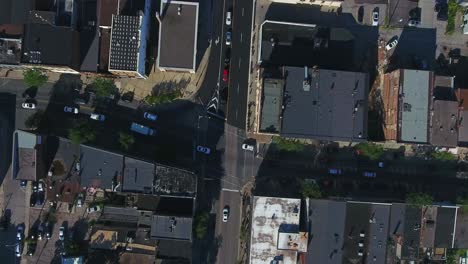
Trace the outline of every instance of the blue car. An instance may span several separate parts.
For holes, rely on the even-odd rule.
[[[148,112],[144,112],[144,118],[149,120],[156,121],[158,118],[159,117],[155,114],[150,113]]]
[[[335,169],[333,168],[328,170],[329,174],[336,175],[340,175],[342,173],[341,170],[342,169]]]

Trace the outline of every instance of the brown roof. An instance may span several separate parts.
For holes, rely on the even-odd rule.
[[[108,71],[109,60],[110,42],[110,29],[100,29],[101,34],[99,52],[99,70],[102,71]]]
[[[383,96],[382,100],[383,100],[384,127],[383,127],[385,139],[388,140],[397,140],[398,109],[398,99],[400,76],[400,70],[395,71],[391,72],[384,75]]]
[[[119,0],[99,0],[98,8],[99,20],[99,26],[106,26],[110,27],[112,24],[112,15],[114,14],[118,14],[118,12]],[[123,5],[125,3],[119,3]]]
[[[119,261],[120,264],[153,264],[154,262],[154,255],[142,254],[135,253],[131,253],[125,252],[127,253],[123,253],[120,258]]]
[[[459,102],[459,105],[462,110],[468,110],[468,89],[459,89],[461,88],[457,89],[456,95]]]
[[[23,25],[5,24],[0,24],[0,37],[7,36],[21,36],[23,33]]]

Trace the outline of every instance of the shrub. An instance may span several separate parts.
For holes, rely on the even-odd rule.
[[[31,68],[33,69],[28,69],[23,72],[23,76],[25,84],[29,87],[39,87],[43,85],[47,82],[48,78],[48,77],[45,72],[45,71],[39,68]]]

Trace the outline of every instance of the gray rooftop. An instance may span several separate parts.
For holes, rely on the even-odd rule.
[[[263,82],[263,87],[262,91],[263,93],[261,110],[260,131],[270,133],[279,133],[281,130],[281,120],[280,118],[282,109],[284,84],[284,81],[280,79],[272,79],[266,78]]]
[[[138,71],[138,59],[140,43],[140,29],[142,21],[142,17],[136,16],[112,15],[112,28],[111,39],[110,58],[109,69],[113,70],[134,71]]]
[[[403,236],[403,243],[401,253],[402,255],[402,259],[409,260],[415,260],[419,257],[420,234],[421,220],[422,214],[421,208],[417,207],[410,206],[406,206],[405,215],[405,220]]]
[[[371,263],[377,263],[386,264],[386,251],[388,239],[389,224],[391,205],[389,204],[371,204],[371,218],[374,222],[370,224],[369,237],[369,244],[368,248],[369,256],[366,262],[370,264]]]
[[[196,56],[198,25],[198,10],[199,6],[198,2],[172,1],[163,0],[161,3],[161,17],[162,23],[159,28],[159,36],[158,57],[157,62],[159,68],[164,68],[170,70],[178,70],[195,71],[196,65]]]
[[[368,239],[370,226],[369,220],[371,219],[371,203],[347,203],[346,210],[346,214],[343,249],[343,263],[356,263],[363,262],[365,256],[358,256],[360,251],[364,255],[367,250],[369,246],[370,239]],[[362,246],[358,245],[361,243],[363,244]]]
[[[326,200],[309,200],[309,215],[310,230],[308,252],[306,258],[307,264],[313,264],[317,263],[328,264],[341,264],[342,262],[343,253],[342,246],[344,241],[343,240],[345,236],[344,231],[344,227],[346,215],[346,202],[342,202]]]
[[[13,134],[13,153],[12,162],[13,166],[12,171],[14,179],[23,180],[37,180],[37,162],[42,161],[37,157],[38,153],[37,151],[38,137],[34,134],[18,130]]]
[[[400,78],[403,78],[401,90],[400,92],[401,96],[399,106],[401,114],[401,127],[399,139],[404,142],[424,143],[428,143],[428,136],[429,122],[428,118],[429,114],[429,94],[431,90],[433,76],[432,72],[416,70],[402,70],[402,74]]]
[[[153,193],[153,188],[155,177],[155,164],[127,157],[125,157],[124,175],[123,176],[122,191],[127,192]]]
[[[431,123],[431,136],[430,140],[432,145],[447,147],[453,147],[457,146],[458,138],[457,128],[458,116],[458,102],[454,101],[447,101],[435,100],[433,103],[433,111]]]
[[[179,217],[159,215],[154,215],[152,220],[151,227],[151,238],[154,239],[180,240],[192,241],[192,218],[186,217]]]
[[[171,195],[193,197],[195,196],[197,187],[197,178],[195,174],[191,172],[185,170],[157,164],[156,167],[156,177],[155,190],[157,194],[164,195]]]
[[[368,77],[365,73],[324,70],[323,69],[315,70],[308,69],[308,75],[310,87],[304,88],[305,69],[297,67],[285,67],[286,77],[286,87],[284,95],[284,102],[285,108],[283,116],[281,135],[286,137],[307,138],[313,138],[327,140],[364,141],[367,137],[367,115]]]
[[[456,209],[453,207],[439,207],[437,211],[437,215],[436,226],[435,234],[434,247],[439,248],[452,248],[453,246],[454,233],[455,227]]]
[[[137,209],[131,208],[114,207],[110,206],[105,206],[101,215],[99,219],[100,221],[119,222],[137,225],[140,214],[140,213]]]
[[[122,155],[91,147],[83,145],[80,146],[81,160],[80,164],[81,168],[81,187],[95,187],[105,189],[110,189],[116,186],[120,182],[121,182],[123,166],[123,157]]]
[[[0,24],[24,24],[27,22],[28,14],[32,7],[33,1],[27,0],[2,0],[1,4],[2,8],[0,8]]]

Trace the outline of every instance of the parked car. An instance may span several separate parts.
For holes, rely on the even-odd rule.
[[[48,222],[47,222],[44,224],[45,228],[45,237],[48,241],[51,237],[51,236],[52,230],[51,232],[52,227],[50,223]]]
[[[22,103],[22,108],[27,109],[34,109],[36,108],[36,104],[32,102],[26,102]]]
[[[63,226],[62,225],[59,229],[59,240],[63,241],[65,237],[65,227]]]
[[[155,130],[152,129],[146,126],[133,122],[131,125],[130,130],[143,135],[148,135],[150,136],[155,135]]]
[[[27,250],[27,255],[30,256],[34,255],[35,252],[37,247],[37,243],[34,241],[27,244],[28,249]]]
[[[231,20],[231,15],[232,15],[230,11],[229,10],[226,14],[226,25],[230,26],[232,21]]]
[[[408,26],[413,27],[417,27],[419,25],[419,21],[417,20],[411,19],[413,20],[409,20],[408,25]]]
[[[329,174],[336,175],[340,175],[342,173],[341,169],[336,169],[332,168],[328,170]]]
[[[45,193],[43,192],[38,192],[37,194],[37,198],[36,205],[40,205],[39,206],[44,204],[45,198]]]
[[[86,100],[85,100],[82,98],[76,98],[74,101],[75,104],[84,105],[86,104]]]
[[[64,108],[64,112],[68,113],[72,113],[77,114],[79,113],[79,109],[75,107],[65,106]]]
[[[364,172],[363,175],[365,177],[371,178],[375,178],[376,177],[376,173],[374,172]]]
[[[16,237],[17,241],[21,241],[24,235],[24,229],[22,225],[18,225],[20,226],[17,226],[17,232]]]
[[[394,48],[398,43],[398,39],[396,37],[395,39],[391,41],[388,43],[387,44],[385,47],[387,51],[388,51]]]
[[[372,14],[372,26],[378,26],[379,24],[379,12],[378,10],[374,10]]]
[[[33,192],[37,192],[38,190],[38,184],[35,180],[32,184],[32,188]]]
[[[223,81],[227,82],[229,77],[229,69],[225,68],[223,71],[223,77],[222,75]]]
[[[22,244],[21,243],[17,243],[15,247],[15,256],[17,257],[21,257],[22,248]]]
[[[229,207],[227,206],[225,206],[223,210],[223,222],[227,223],[226,222],[228,221],[229,213]]]
[[[101,209],[99,205],[94,205],[96,206],[89,207],[87,210],[88,213],[91,213],[100,211]]]
[[[30,201],[30,206],[33,207],[36,205],[37,201],[37,192],[33,192],[32,194],[31,192]]]
[[[227,65],[229,65],[231,56],[231,49],[228,47],[226,50],[224,59],[224,63]]]
[[[209,155],[207,154],[210,154],[211,151],[210,148],[202,146],[197,146],[196,150],[199,152]]]
[[[159,117],[155,114],[148,112],[144,112],[144,118],[152,121],[156,121],[158,118]]]
[[[38,228],[37,232],[37,236],[38,240],[42,240],[44,236],[44,225],[45,224],[41,223]]]
[[[254,151],[254,147],[255,146],[251,145],[244,143],[243,145],[242,143],[242,148],[243,150]]]
[[[231,30],[229,29],[226,33],[226,42],[225,42],[227,46],[230,46],[231,44]]]
[[[42,182],[38,182],[38,190],[39,192],[43,192],[44,190],[44,183]]]
[[[105,121],[106,118],[105,115],[102,114],[92,113],[90,116],[91,119],[98,121]]]
[[[77,198],[77,207],[82,207],[83,205],[84,200],[83,193],[80,193]]]

